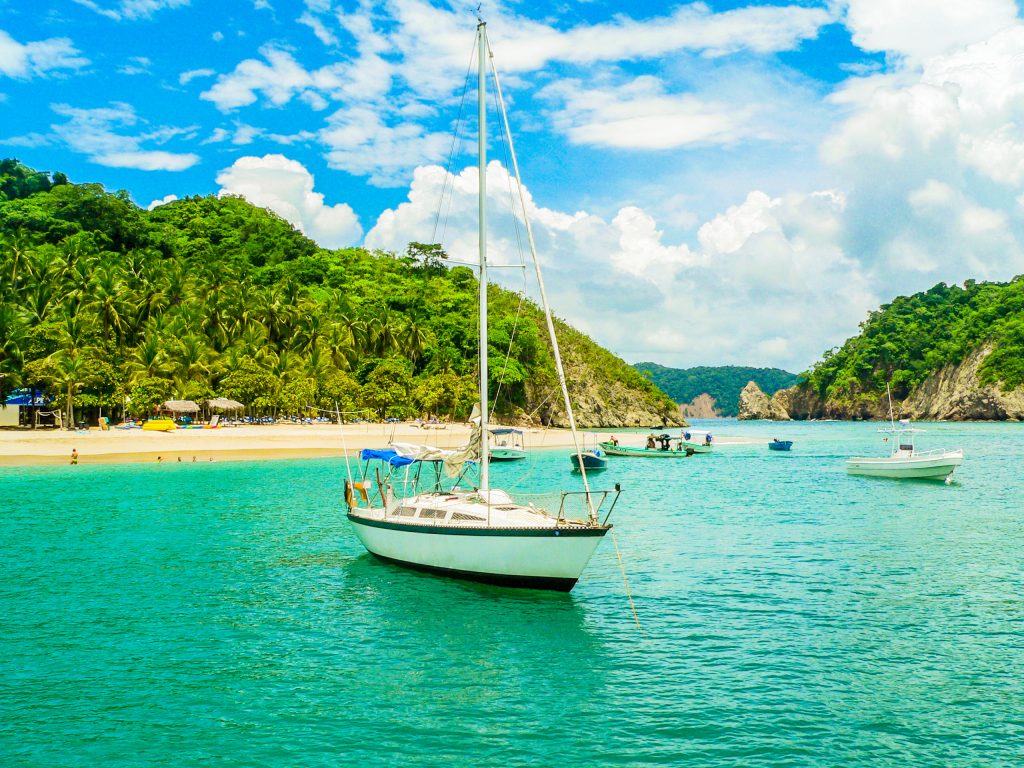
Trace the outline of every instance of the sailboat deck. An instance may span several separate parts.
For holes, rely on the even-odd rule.
[[[349,514],[363,519],[418,526],[433,526],[451,528],[591,528],[590,524],[583,521],[559,518],[544,510],[536,507],[517,503],[501,491],[491,490],[487,497],[478,492],[455,491],[447,493],[424,493],[402,499],[390,508],[353,508]]]

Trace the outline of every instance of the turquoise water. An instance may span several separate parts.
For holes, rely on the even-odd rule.
[[[571,595],[499,589],[420,574],[377,562],[362,550],[341,512],[339,460],[0,469],[0,766],[672,765],[677,766],[1017,766],[1024,757],[1024,508],[1024,424],[929,425],[920,447],[964,446],[967,458],[954,485],[846,477],[843,458],[880,449],[872,424],[780,424],[713,422],[713,432],[794,439],[793,454],[769,453],[765,445],[721,448],[713,455],[675,461],[615,459],[596,486],[621,482],[626,491],[613,519],[643,630],[633,623],[611,541],[606,540]],[[533,454],[527,466],[495,465],[495,480],[535,491],[573,483],[564,450]]]

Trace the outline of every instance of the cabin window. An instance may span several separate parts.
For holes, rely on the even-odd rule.
[[[469,521],[484,522],[484,518],[459,512],[454,512],[451,517],[452,521]]]
[[[403,506],[398,509],[397,514],[399,516],[410,517],[414,517],[416,513],[415,508],[406,506]]]
[[[420,519],[444,519],[447,514],[447,510],[429,509],[421,509],[419,515]]]

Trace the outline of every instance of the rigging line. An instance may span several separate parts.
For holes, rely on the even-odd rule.
[[[451,170],[455,153],[463,127],[463,122],[462,118],[470,80],[470,75],[476,50],[475,44],[470,55],[464,80],[464,84],[451,143],[445,168],[446,173],[443,181],[441,194],[438,201],[438,207],[435,213],[432,235],[432,240],[436,242],[438,224],[441,214],[441,210],[444,205],[445,192],[449,185],[449,179],[452,175]],[[453,194],[454,180],[451,184]],[[445,228],[446,230],[447,212],[446,212]]]
[[[506,177],[509,199],[509,207],[512,214],[513,226],[517,244],[517,250],[522,268],[523,290],[520,294],[517,310],[497,387],[492,404],[492,410],[496,408],[506,374],[521,316],[527,288],[526,281],[526,266],[519,220],[516,215],[514,194],[512,184],[511,174],[506,171]],[[509,155],[509,142],[506,136],[504,121],[499,121],[499,143],[503,151],[506,169],[510,168]],[[492,92],[492,97],[496,113],[501,114],[501,110],[496,87]],[[497,84],[497,75],[494,67],[493,56],[488,49],[492,79]]]
[[[500,116],[505,123],[508,136],[509,150],[525,227],[535,271],[536,278],[550,338],[557,373],[575,450],[578,457],[583,484],[586,493],[591,522],[597,523],[597,516],[592,504],[590,494],[590,487],[585,468],[574,415],[554,323],[540,267],[539,259],[528,214],[524,192],[510,129],[508,125],[508,118],[496,69],[492,67],[500,109]]]
[[[611,530],[610,532],[623,579],[631,610],[637,627],[642,633],[646,634],[641,626],[629,586],[625,568],[614,530]]]

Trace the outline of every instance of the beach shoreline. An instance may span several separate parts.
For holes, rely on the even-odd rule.
[[[93,428],[79,431],[45,429],[0,431],[0,467],[69,464],[72,450],[78,450],[78,464],[150,463],[158,461],[179,462],[243,461],[355,456],[362,448],[384,448],[393,442],[419,443],[442,448],[454,448],[467,443],[472,432],[468,424],[450,424],[441,429],[424,429],[408,423],[394,424],[358,424],[341,427],[331,424],[287,425],[254,425],[213,429],[182,429],[166,432]],[[526,449],[573,448],[570,430],[546,428],[524,428]],[[619,431],[621,444],[639,446],[644,443],[646,432]],[[611,434],[584,432],[587,446],[605,439]],[[724,445],[749,442],[744,437],[716,437],[716,443]]]

